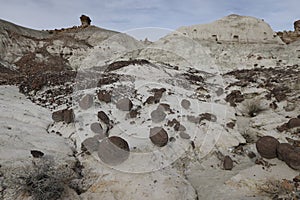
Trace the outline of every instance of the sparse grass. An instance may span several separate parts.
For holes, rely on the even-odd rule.
[[[15,181],[18,186],[19,192],[26,193],[31,196],[35,200],[55,200],[60,199],[66,189],[71,181],[75,178],[75,174],[71,169],[67,167],[62,169],[57,166],[55,166],[53,162],[45,159],[38,162],[33,162],[33,166],[27,168],[23,171],[18,173]]]
[[[244,108],[243,109],[243,113],[250,117],[254,117],[256,116],[263,111],[266,110],[266,107],[263,106],[262,101],[261,99],[252,99],[250,100],[245,100],[243,103]]]
[[[266,182],[262,184],[257,187],[260,192],[269,194],[270,195],[274,195],[278,194],[282,192],[281,184],[279,180],[270,180],[266,181]]]
[[[269,196],[273,199],[276,200],[283,199],[290,200],[297,199],[299,198],[299,194],[295,193],[293,185],[293,183],[289,183],[289,181],[285,180],[268,180],[262,184],[259,184],[257,187],[258,191],[265,194]]]

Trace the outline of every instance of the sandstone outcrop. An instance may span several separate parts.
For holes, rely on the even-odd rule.
[[[298,20],[294,22],[294,31],[288,31],[278,32],[277,34],[282,40],[283,41],[287,44],[293,43],[294,42],[300,39],[300,20]]]
[[[80,19],[81,23],[81,26],[87,26],[91,25],[91,20],[88,16],[84,15],[81,15]]]

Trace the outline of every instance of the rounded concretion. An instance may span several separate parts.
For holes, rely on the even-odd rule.
[[[90,126],[90,128],[94,133],[98,134],[100,140],[101,139],[102,139],[108,135],[106,133],[104,129],[103,131],[103,128],[100,123],[94,122],[96,123],[92,123]]]
[[[97,138],[91,137],[86,139],[81,143],[81,150],[84,151],[88,151],[90,154],[98,150],[99,142]]]
[[[150,135],[149,137],[153,144],[159,147],[161,147],[165,146],[168,142],[169,138],[167,132],[161,127],[155,127],[150,129]]]
[[[101,160],[102,161],[107,164],[113,166],[118,165],[124,162],[124,161],[128,159],[130,152],[128,143],[123,138],[116,136],[111,136],[113,137],[106,138],[101,141],[99,145],[98,151],[98,155]]]
[[[181,106],[185,109],[189,109],[191,105],[190,101],[185,99],[184,98],[181,102]]]
[[[294,151],[294,147],[288,143],[282,143],[278,145],[277,150],[277,155],[278,159],[283,160],[283,161],[286,160],[287,157],[290,152]]]
[[[288,153],[285,159],[286,164],[293,169],[298,170],[300,170],[300,152],[294,151],[292,151]]]
[[[79,102],[80,109],[81,108],[83,109],[86,110],[92,106],[93,104],[93,96],[88,94],[84,96]]]
[[[263,136],[265,137],[261,137],[256,143],[256,147],[259,154],[264,158],[270,159],[278,157],[277,156],[277,148],[280,143],[279,142],[277,139],[271,136]]]
[[[157,110],[152,111],[150,115],[151,115],[151,119],[154,123],[158,123],[163,121],[166,117],[166,115],[164,111],[160,109],[155,109]]]
[[[289,120],[287,124],[288,128],[291,128],[300,127],[300,119],[298,118],[293,118]]]
[[[130,99],[126,98],[122,98],[124,99],[120,99],[117,103],[116,106],[119,110],[126,111],[130,111],[132,109],[133,105]]]
[[[52,118],[54,122],[59,122],[64,120],[64,115],[63,110],[59,110],[52,113]]]
[[[103,101],[103,102],[107,103],[111,102],[111,94],[108,92],[104,90],[101,90],[100,92],[99,90],[97,94],[99,101]]]

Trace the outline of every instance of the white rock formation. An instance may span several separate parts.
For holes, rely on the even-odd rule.
[[[179,28],[178,31],[189,37],[193,39],[200,40],[207,40],[225,42],[253,43],[261,43],[284,44],[281,40],[271,28],[268,24],[261,19],[259,19],[252,17],[248,17],[236,15],[230,15],[228,16],[209,24],[197,25]]]

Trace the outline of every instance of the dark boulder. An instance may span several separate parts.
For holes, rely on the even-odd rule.
[[[256,143],[256,147],[259,154],[264,158],[270,159],[278,157],[277,156],[277,148],[280,143],[279,142],[277,139],[271,136],[262,136]]]

